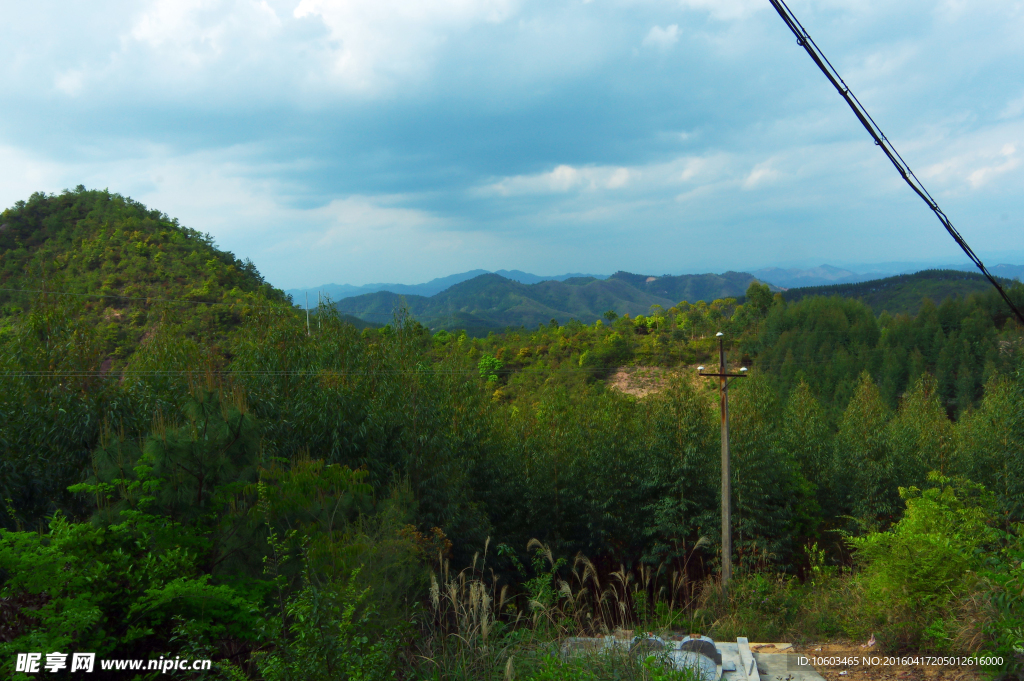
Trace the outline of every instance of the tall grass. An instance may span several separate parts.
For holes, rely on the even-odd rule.
[[[521,582],[522,592],[514,593],[487,564],[489,544],[468,568],[454,574],[446,560],[439,560],[431,578],[429,611],[420,638],[415,642],[418,671],[426,678],[495,680],[522,679],[627,679],[688,678],[689,672],[673,672],[654,655],[629,653],[649,633],[666,639],[696,632],[723,641],[746,635],[750,640],[802,643],[834,641],[860,642],[877,632],[880,644],[894,651],[908,642],[895,635],[905,623],[885,621],[858,571],[824,565],[823,554],[814,544],[806,548],[812,564],[804,581],[764,569],[740,573],[730,585],[729,598],[725,599],[717,576],[689,581],[678,567],[641,565],[630,569],[623,566],[602,575],[588,558],[579,553],[572,561],[555,557],[547,545],[532,539],[532,577]],[[960,627],[948,650],[972,654],[983,646],[981,627],[973,624],[985,601],[976,595],[962,600]],[[619,640],[613,651],[605,650],[601,636]],[[592,637],[590,646],[577,637]]]
[[[440,558],[432,575],[429,593],[430,611],[421,635],[415,644],[415,654],[421,673],[428,678],[490,680],[620,679],[624,681],[666,679],[694,681],[692,672],[672,670],[656,652],[631,653],[633,640],[640,630],[669,634],[671,624],[682,622],[684,610],[678,594],[685,581],[676,573],[663,580],[668,586],[658,588],[658,571],[643,567],[633,572],[621,566],[603,581],[594,565],[584,555],[576,555],[570,567],[565,559],[556,559],[549,546],[531,539],[533,577],[523,582],[524,593],[512,595],[507,584],[499,587],[499,575],[487,567],[488,541],[483,554],[475,556],[472,565],[453,575],[447,560]],[[578,637],[612,637],[622,643],[615,646],[566,646],[567,642]]]

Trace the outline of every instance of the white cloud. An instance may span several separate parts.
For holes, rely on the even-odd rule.
[[[1000,153],[1004,159],[1002,162],[978,168],[972,171],[967,177],[969,184],[976,189],[987,183],[991,178],[1008,172],[1018,167],[1020,162],[1016,155],[1016,146],[1013,144],[1005,144]]]
[[[983,147],[978,151],[973,150],[944,160],[926,167],[920,176],[929,179],[935,179],[954,189],[965,188],[976,190],[987,185],[1000,176],[1006,175],[1020,166],[1016,143],[1003,143],[996,149],[991,146]]]
[[[1000,119],[1007,119],[1016,118],[1024,114],[1024,93],[1022,95],[1008,102],[1004,109],[1000,114]]]
[[[45,159],[19,148],[11,146],[0,146],[0,209],[13,205],[16,201],[25,200],[34,192],[45,189],[60,188],[68,185],[60,185],[64,169],[61,164]]]
[[[231,52],[236,52],[236,57],[245,58],[244,51],[275,37],[282,22],[266,1],[242,0],[153,0],[146,10],[137,16],[126,38],[144,45],[176,64],[200,67]]]
[[[749,190],[754,189],[765,184],[769,184],[775,181],[779,178],[780,174],[773,166],[773,160],[769,160],[755,166],[745,179],[742,185],[744,189]]]
[[[698,176],[707,166],[707,159],[698,157],[686,159],[684,169],[680,175],[680,179],[685,182],[689,182]]]
[[[486,195],[499,195],[503,196],[558,192],[565,192],[574,187],[579,180],[580,174],[578,170],[568,165],[559,165],[550,171],[533,175],[523,175],[508,177],[479,189],[478,193]]]
[[[646,36],[643,41],[643,45],[653,47],[662,51],[666,51],[672,47],[679,39],[679,27],[675,23],[665,28],[656,25],[652,27]]]
[[[352,196],[341,199],[335,199],[325,206],[308,211],[306,215],[325,226],[316,236],[314,245],[318,248],[336,249],[343,248],[355,255],[369,246],[379,246],[381,241],[395,243],[389,239],[399,233],[426,228],[436,229],[443,226],[443,222],[436,217],[422,211],[387,204],[400,201],[402,197],[374,196]]]
[[[768,4],[757,0],[680,0],[680,5],[686,9],[708,12],[714,18],[720,20],[737,20],[746,18],[755,12],[764,9]]]
[[[330,32],[329,56],[332,76],[346,85],[357,90],[377,90],[385,82],[395,77],[420,76],[428,70],[433,53],[448,40],[449,35],[467,31],[477,24],[503,22],[515,13],[518,7],[518,0],[361,0],[301,0],[292,13],[297,18],[317,17]]]
[[[240,71],[259,74],[263,81],[270,77],[285,78],[289,86],[375,95],[391,91],[399,85],[428,78],[436,54],[453,38],[468,33],[481,24],[501,23],[517,12],[519,0],[289,0],[151,0],[122,38],[125,54],[133,54],[133,47],[141,46],[155,58],[155,71],[165,73],[172,80],[190,72],[206,69],[209,80]]]
[[[606,187],[610,189],[616,189],[626,186],[630,179],[630,171],[626,168],[617,168],[606,182]]]
[[[76,96],[83,90],[85,75],[80,69],[70,69],[57,75],[54,80],[54,85],[56,89],[72,97]]]
[[[478,189],[475,193],[485,196],[512,196],[538,194],[564,194],[574,191],[593,192],[603,190],[617,190],[626,187],[642,174],[640,170],[633,168],[605,166],[590,166],[578,168],[563,164],[550,171],[535,174],[507,177]]]
[[[611,196],[615,193],[605,190],[621,190],[633,194],[667,189],[672,192],[681,183],[696,185],[708,185],[739,184],[738,158],[721,152],[713,152],[703,156],[682,156],[668,161],[629,167],[615,166],[588,166],[578,167],[562,164],[549,171],[528,175],[509,176],[478,188],[474,193],[481,196],[510,196],[571,194],[604,192]]]

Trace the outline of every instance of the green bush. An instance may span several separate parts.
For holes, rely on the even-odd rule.
[[[254,654],[257,668],[266,681],[371,681],[395,677],[392,660],[400,632],[394,630],[371,641],[367,634],[376,614],[372,608],[365,607],[369,589],[359,589],[357,585],[358,569],[345,581],[330,580],[322,584],[306,565],[303,588],[286,606],[287,625],[277,621],[277,641],[272,651]]]
[[[993,497],[981,486],[962,479],[949,479],[932,472],[928,479],[936,486],[922,491],[915,487],[899,489],[907,507],[903,518],[888,531],[869,533],[849,540],[861,569],[859,579],[868,596],[869,614],[881,628],[884,642],[896,647],[923,646],[937,652],[949,652],[952,647],[958,600],[968,593],[977,579],[977,571],[982,565],[983,547],[995,539],[990,526]]]
[[[0,531],[0,601],[19,605],[10,624],[12,639],[0,644],[0,659],[7,678],[14,678],[13,666],[17,651],[95,651],[98,657],[152,658],[180,653],[182,643],[175,634],[187,623],[190,645],[216,648],[216,642],[228,638],[253,641],[257,635],[258,617],[251,597],[226,584],[217,584],[203,571],[194,552],[159,540],[167,537],[168,519],[131,510],[122,512],[122,522],[104,526],[70,522],[60,514],[53,517],[47,533]],[[190,532],[179,525],[176,532]]]

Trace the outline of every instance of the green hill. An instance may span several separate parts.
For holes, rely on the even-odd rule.
[[[645,293],[620,280],[602,280],[586,277],[575,278],[562,282],[553,280],[527,285],[507,279],[497,274],[483,274],[429,297],[381,292],[348,298],[338,303],[339,310],[360,318],[378,322],[387,320],[404,299],[414,317],[426,325],[437,328],[462,328],[477,334],[508,327],[531,326],[554,319],[564,322],[574,318],[591,322],[608,310],[614,310],[619,314],[646,314],[655,303],[666,308],[673,306],[674,301]]]
[[[857,283],[795,288],[784,291],[783,296],[789,303],[813,296],[837,296],[861,300],[877,314],[886,311],[892,314],[904,313],[915,315],[920,311],[923,301],[928,298],[938,305],[948,298],[986,292],[994,290],[991,284],[981,273],[953,270],[926,270],[920,272]],[[1016,284],[1011,280],[996,277],[1006,289]]]
[[[752,281],[760,281],[751,274],[731,271],[719,275],[711,273],[696,275],[663,276],[659,277],[633,274],[619,271],[609,278],[625,282],[642,291],[677,302],[685,300],[691,302],[703,301],[708,302],[719,299],[743,296]],[[770,291],[776,292],[782,289],[769,284]]]
[[[692,302],[742,296],[753,277],[747,274],[737,273],[651,277],[619,272],[605,280],[588,277],[576,277],[561,281],[552,280],[526,285],[495,274],[484,274],[458,284],[430,297],[410,295],[403,297],[415,319],[433,328],[463,328],[478,335],[507,327],[532,326],[554,319],[564,322],[574,318],[589,324],[611,309],[619,315],[649,314],[652,304],[668,309],[684,299]],[[344,299],[337,304],[338,310],[359,318],[380,323],[389,320],[394,309],[402,304],[403,296],[383,291]]]
[[[125,197],[105,191],[90,191],[81,186],[58,195],[38,193],[0,213],[0,324],[7,324],[38,303],[42,295],[60,294],[78,302],[90,322],[103,326],[108,352],[112,358],[127,358],[149,330],[163,321],[181,326],[186,334],[215,343],[236,327],[243,314],[255,305],[290,306],[285,294],[266,283],[251,261],[241,261],[231,253],[216,249],[210,236],[180,225],[177,220]]]

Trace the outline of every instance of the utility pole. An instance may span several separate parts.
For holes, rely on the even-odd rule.
[[[318,334],[322,329],[322,322],[321,324],[322,316],[322,304],[321,291],[318,290]]]
[[[305,294],[305,308],[306,316],[307,336],[311,335],[310,334],[309,312],[308,303],[308,290]]]
[[[742,367],[739,374],[728,374],[724,346],[724,333],[718,332],[720,363],[719,373],[705,373],[702,366],[698,367],[699,376],[718,377],[720,382],[721,442],[721,482],[722,488],[721,499],[722,539],[722,588],[724,597],[728,599],[728,587],[732,574],[731,555],[732,551],[731,532],[731,494],[730,459],[728,423],[728,379],[746,377],[746,367]]]

